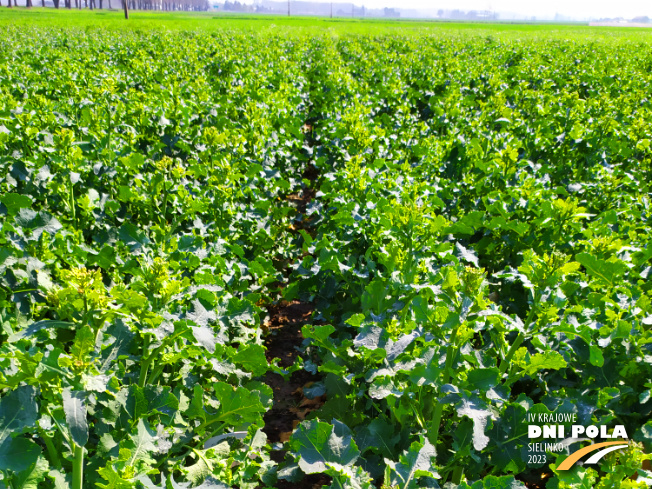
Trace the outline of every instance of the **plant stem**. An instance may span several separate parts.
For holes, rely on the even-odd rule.
[[[156,358],[158,358],[165,347],[173,344],[177,337],[181,335],[183,331],[178,331],[162,341],[161,345],[154,349],[150,355],[141,363],[141,368],[138,385],[142,388],[146,383],[148,370]],[[143,351],[146,352],[149,346],[149,337],[144,337],[144,346]],[[160,371],[157,375],[160,375]]]
[[[56,449],[53,444],[52,439],[42,428],[39,428],[38,431],[46,446],[47,450],[50,460],[51,464],[53,465],[55,469],[61,469],[61,463]]]
[[[146,359],[142,361],[138,384],[139,387],[143,388],[145,384],[146,379],[149,367],[152,360],[153,354],[150,354]],[[146,355],[148,350],[149,344],[149,337],[145,335],[144,341],[143,350]]]
[[[461,481],[463,474],[464,470],[462,466],[456,466],[453,471],[451,478],[451,482],[454,484],[459,485]]]
[[[75,444],[74,447],[73,473],[72,482],[72,489],[83,489],[83,475],[84,453],[84,448],[79,446]]]
[[[520,346],[523,342],[525,338],[524,332],[519,332],[517,337],[510,347],[503,361],[501,362],[499,371],[501,375],[504,374],[507,369],[508,365],[516,351]],[[534,301],[526,319],[524,323],[524,329],[528,328],[533,318],[536,311],[536,305],[538,302],[540,294],[536,293]]]
[[[167,220],[166,216],[167,212],[168,194],[167,188],[166,186],[166,182],[164,179],[163,186],[164,198],[162,207],[162,211],[161,215],[162,219],[162,223],[163,225],[167,224]]]
[[[454,358],[457,354],[457,349],[455,343],[456,338],[459,327],[459,325],[455,327],[452,333],[446,354],[446,359],[445,368],[442,377],[442,384],[448,383],[450,376],[450,371]],[[432,422],[430,426],[428,438],[433,445],[436,445],[438,438],[444,406],[441,402],[438,402],[436,406]]]
[[[154,384],[162,373],[165,367],[165,363],[157,366],[156,370],[152,370],[152,375],[150,376],[149,381],[150,384]]]
[[[76,224],[76,213],[75,208],[74,187],[74,183],[73,185],[71,181],[70,192],[70,201],[72,213],[73,222]]]
[[[499,372],[500,370],[500,374],[504,374],[513,356],[524,340],[525,336],[521,331],[515,340],[510,347],[503,361],[501,362]]]

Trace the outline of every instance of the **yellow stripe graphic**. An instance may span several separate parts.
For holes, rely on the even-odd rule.
[[[606,442],[594,444],[588,446],[580,449],[573,453],[560,464],[557,468],[557,470],[567,470],[571,468],[580,458],[587,454],[604,447],[615,445],[623,443],[623,441],[615,441],[613,442]]]

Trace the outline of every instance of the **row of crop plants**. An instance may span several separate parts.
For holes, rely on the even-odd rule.
[[[0,486],[14,489],[44,487],[254,487],[275,484],[275,465],[269,458],[262,417],[272,404],[272,390],[259,379],[269,370],[259,326],[267,312],[262,307],[283,278],[275,263],[295,259],[289,228],[297,212],[286,197],[302,188],[306,80],[299,68],[301,42],[230,33],[206,34],[127,33],[109,36],[87,33],[7,30],[1,51],[0,100],[2,163],[0,186],[0,306],[2,314],[0,357]]]
[[[444,481],[481,480],[479,487],[515,487],[511,473],[523,480],[549,479],[547,487],[608,487],[623,484],[646,488],[641,464],[650,448],[650,330],[649,170],[649,131],[642,122],[649,116],[647,57],[627,43],[529,42],[400,37],[379,42],[361,37],[323,42],[323,119],[316,123],[316,139],[322,141],[314,161],[321,172],[318,194],[320,221],[315,233],[303,243],[308,252],[295,278],[302,281],[288,294],[315,301],[321,324],[303,329],[310,341],[307,353],[323,375],[321,390],[328,400],[314,421],[302,424],[290,443],[299,470],[364,481],[370,477],[396,487],[439,487]],[[573,412],[583,424],[623,424],[637,445],[602,460],[600,467],[582,467],[569,474],[553,469],[569,452],[547,453],[547,463],[528,464],[527,413]],[[323,448],[325,463],[313,464],[309,440]],[[338,439],[343,455],[328,449]]]

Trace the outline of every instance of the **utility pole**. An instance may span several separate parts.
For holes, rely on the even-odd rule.
[[[354,5],[352,2],[352,19],[354,16]]]
[[[332,20],[333,16],[333,1],[331,0],[330,9],[330,17]]]
[[[290,16],[290,0],[288,0],[288,16]]]

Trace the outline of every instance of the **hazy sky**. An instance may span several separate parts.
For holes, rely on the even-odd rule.
[[[390,7],[429,9],[491,10],[507,12],[517,12],[528,16],[551,17],[558,13],[567,16],[580,18],[621,17],[630,18],[641,15],[646,15],[652,18],[652,1],[632,0],[552,0],[533,2],[518,0],[353,0],[357,4],[364,4],[367,8]]]
[[[468,10],[492,11],[503,13],[501,19],[508,20],[512,14],[518,19],[534,17],[541,19],[553,19],[558,14],[578,20],[621,17],[627,19],[642,16],[652,17],[652,0],[540,0],[535,2],[519,0],[307,0],[323,3],[331,1],[336,4],[348,4],[352,2],[358,6],[363,5],[367,8],[374,8],[395,7],[403,9],[413,9],[437,13],[438,9],[470,11]],[[263,0],[238,0],[247,3],[257,3]]]

